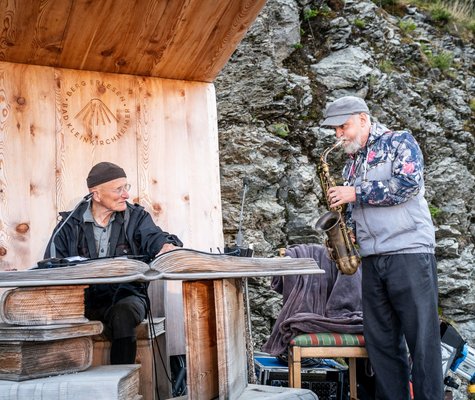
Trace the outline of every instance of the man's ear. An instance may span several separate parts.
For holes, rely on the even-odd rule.
[[[367,121],[367,114],[363,113],[360,113],[359,116],[360,126],[363,127],[366,125]]]

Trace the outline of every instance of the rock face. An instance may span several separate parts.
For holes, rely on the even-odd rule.
[[[227,242],[233,245],[238,226],[243,177],[250,181],[243,214],[244,243],[253,245],[258,256],[276,255],[278,248],[297,243],[322,243],[323,237],[314,230],[316,220],[326,211],[315,167],[322,151],[334,142],[334,131],[318,128],[326,102],[347,94],[364,97],[377,120],[394,129],[409,129],[419,142],[425,157],[426,197],[430,205],[436,230],[440,304],[442,314],[452,322],[471,346],[475,346],[475,196],[475,70],[475,48],[473,39],[461,39],[435,27],[429,16],[415,7],[400,8],[398,16],[390,14],[368,0],[350,1],[270,0],[215,83],[218,101],[224,229]],[[280,308],[280,299],[270,290],[266,278],[250,281],[250,292],[255,345],[257,350],[267,338]],[[332,153],[330,163],[334,177],[339,178],[345,156]],[[445,55],[449,62],[449,67],[435,62]]]

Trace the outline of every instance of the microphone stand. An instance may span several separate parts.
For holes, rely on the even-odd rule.
[[[255,384],[257,381],[255,373],[254,349],[252,337],[252,331],[251,316],[248,283],[248,278],[242,278],[241,280],[243,292],[243,296],[245,319],[245,329],[248,377],[248,382]],[[243,248],[243,239],[242,228],[243,212],[245,199],[249,186],[249,180],[246,176],[243,179],[243,185],[241,205],[238,229],[236,237],[236,243],[235,247],[225,247],[225,253],[231,253],[237,256],[244,257],[253,257],[253,248]]]
[[[70,261],[66,258],[60,258],[62,259],[56,257],[56,247],[54,242],[58,234],[63,228],[67,222],[78,208],[83,204],[89,202],[93,195],[92,192],[82,198],[80,202],[76,204],[76,205],[66,218],[62,222],[58,228],[54,233],[51,239],[50,248],[50,257],[46,259],[42,260],[37,263],[38,268],[53,268],[58,266],[62,266]],[[78,259],[78,257],[73,257],[73,259]]]
[[[242,225],[243,213],[245,198],[246,194],[248,190],[248,180],[247,178],[243,178],[243,189],[241,205],[239,220],[238,232],[236,236],[236,246],[239,248],[243,247],[242,246],[243,239],[242,230]]]
[[[236,237],[236,245],[233,247],[225,246],[225,253],[233,253],[233,255],[244,257],[253,257],[253,248],[243,248],[243,242],[242,225],[244,205],[246,194],[249,188],[249,180],[246,176],[243,179],[243,187],[240,212],[238,230]]]

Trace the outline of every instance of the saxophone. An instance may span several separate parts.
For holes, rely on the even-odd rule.
[[[331,177],[327,160],[328,154],[336,148],[343,144],[344,140],[340,140],[335,144],[324,151],[320,158],[320,163],[317,170],[319,175],[321,185],[327,204],[329,211],[319,218],[315,226],[316,230],[324,231],[327,235],[327,239],[325,243],[331,259],[336,263],[338,269],[344,274],[351,275],[355,273],[360,263],[360,257],[354,244],[350,236],[350,232],[346,225],[345,216],[344,218],[345,207],[341,206],[331,208],[327,196],[329,187],[336,186],[335,180]]]

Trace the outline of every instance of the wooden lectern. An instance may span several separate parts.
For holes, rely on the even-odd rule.
[[[243,290],[243,277],[249,276],[286,275],[296,273],[293,260],[281,258],[276,258],[271,260],[278,268],[273,271],[265,270],[249,272],[242,272],[240,278],[219,278],[183,281],[183,293],[185,321],[188,400],[209,400],[217,398],[229,400],[238,399],[243,395],[247,386],[247,363]],[[308,269],[302,273],[324,273],[318,267],[314,260],[304,259],[302,265]],[[287,263],[289,268],[284,269]],[[241,274],[236,271],[235,275]]]

